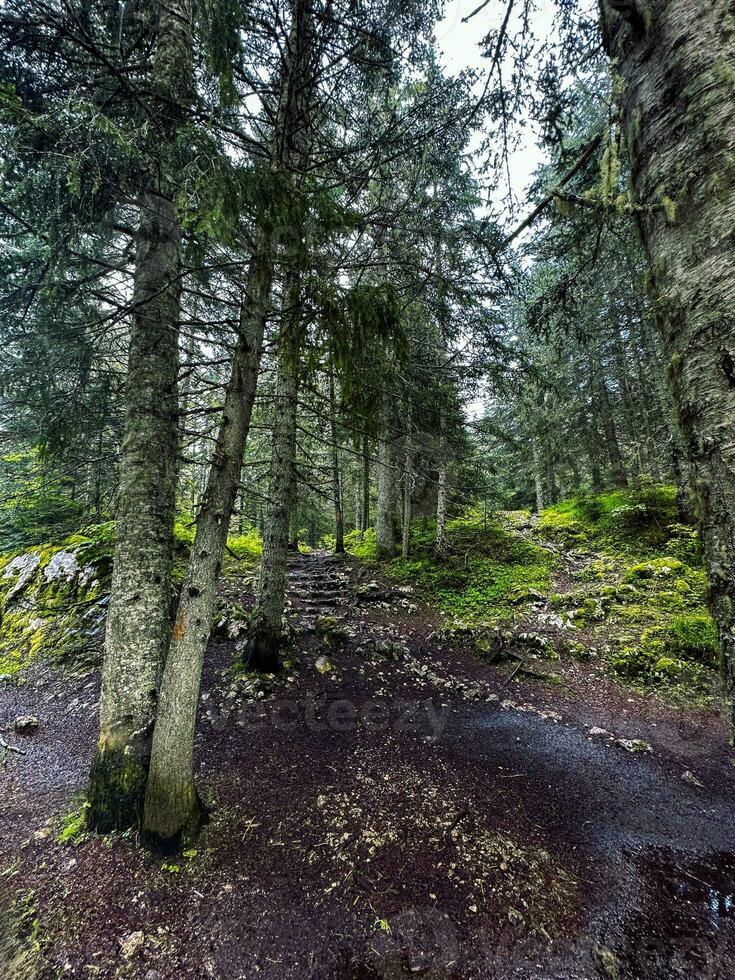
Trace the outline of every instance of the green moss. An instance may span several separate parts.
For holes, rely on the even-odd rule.
[[[411,528],[411,559],[396,558],[383,562],[381,566],[387,576],[395,582],[416,584],[424,599],[460,623],[476,624],[491,623],[512,618],[515,609],[536,594],[548,592],[553,559],[547,550],[517,534],[498,518],[489,519],[476,509],[471,509],[447,523],[448,546],[447,555],[440,560],[434,554],[435,528],[433,522],[416,521]],[[361,541],[355,533],[346,536],[346,547],[361,560],[375,561],[374,534],[370,529]]]
[[[714,667],[717,663],[719,652],[719,640],[717,626],[711,615],[705,611],[695,611],[675,616],[670,625],[669,629],[671,646],[687,657]]]
[[[59,844],[79,844],[87,837],[87,813],[89,806],[86,800],[78,799],[76,805],[58,817],[56,839]]]
[[[91,772],[87,818],[88,827],[100,833],[109,833],[113,831],[123,831],[138,825],[142,814],[148,772],[146,763],[139,756],[120,747],[109,746],[97,751]]]
[[[259,532],[253,528],[241,534],[229,537],[227,543],[227,549],[231,556],[240,561],[255,561],[259,560],[262,554],[262,541]]]
[[[677,521],[677,493],[675,487],[651,485],[642,487],[611,491],[595,495],[585,494],[570,498],[544,510],[539,516],[538,529],[541,535],[570,544],[590,544],[624,551],[648,546],[657,547],[674,535],[675,531],[668,529]]]
[[[349,532],[345,537],[345,547],[348,552],[352,554],[361,561],[368,563],[377,561],[377,546],[375,528],[368,528],[364,533],[353,531]]]
[[[573,624],[587,633],[595,644],[606,651],[606,663],[616,675],[636,685],[656,689],[678,699],[696,701],[715,687],[718,642],[716,628],[706,607],[707,582],[696,528],[679,523],[675,488],[650,486],[571,498],[541,513],[539,532],[570,547],[581,542],[586,552],[594,548],[600,556],[585,564],[575,577],[582,586],[550,598],[553,608],[571,611]]]
[[[629,569],[626,577],[628,581],[634,581],[642,579],[666,577],[671,577],[683,571],[684,565],[680,560],[666,556],[651,559],[634,565]]]

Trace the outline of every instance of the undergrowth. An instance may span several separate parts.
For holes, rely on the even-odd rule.
[[[407,559],[397,557],[382,563],[381,568],[390,579],[399,583],[414,583],[425,600],[461,624],[484,624],[511,619],[515,607],[534,594],[548,592],[554,559],[546,549],[509,531],[499,517],[486,518],[479,510],[471,509],[462,517],[448,521],[447,528],[449,545],[445,556],[438,560],[434,552],[435,526],[433,521],[414,521],[411,531],[411,557]],[[361,560],[368,563],[377,561],[374,530],[369,528],[362,539],[356,531],[346,536],[346,548]]]
[[[677,512],[675,487],[654,485],[570,498],[543,511],[538,520],[538,534],[561,547],[597,552],[599,557],[587,562],[577,576],[580,586],[565,594],[552,596],[552,605],[566,611],[575,627],[586,631],[603,648],[609,668],[620,677],[639,686],[663,689],[688,701],[713,690],[718,659],[717,628],[706,606],[707,582],[697,531],[693,526],[681,523]]]
[[[583,642],[567,642],[583,652],[601,650],[607,669],[622,680],[642,688],[652,688],[690,702],[707,697],[715,688],[718,659],[718,632],[706,604],[706,576],[696,528],[679,522],[675,487],[649,486],[576,496],[545,509],[534,522],[527,512],[501,513],[488,519],[476,509],[448,523],[449,551],[439,559],[434,552],[435,526],[431,521],[415,521],[411,530],[411,559],[394,558],[380,563],[381,571],[393,581],[415,584],[423,598],[462,627],[492,626],[526,615],[528,600],[544,601],[561,617],[564,633]],[[375,533],[371,528],[362,536],[354,532],[345,539],[349,551],[364,563],[377,563]],[[552,592],[559,553],[575,556],[574,586]]]
[[[86,670],[99,662],[104,634],[104,625],[109,595],[116,534],[115,522],[108,521],[84,527],[54,542],[0,554],[0,675],[15,675],[42,654],[76,670]],[[251,566],[260,559],[261,545],[257,531],[249,530],[228,539],[224,565],[225,574]],[[194,524],[178,519],[174,528],[174,558],[172,575],[175,588],[182,585],[195,532]]]

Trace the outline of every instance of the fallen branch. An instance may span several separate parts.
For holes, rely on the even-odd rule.
[[[469,815],[469,811],[465,809],[460,811],[455,817],[445,832],[445,836],[450,836],[453,831],[457,826],[465,817]]]
[[[549,674],[537,671],[527,665],[527,661],[518,654],[510,651],[508,655],[518,660],[518,662],[506,678],[506,686],[512,681],[516,674],[520,672],[536,678],[549,681]]]
[[[23,756],[27,753],[23,750],[6,742],[5,740],[0,737],[0,748],[8,752],[13,752]]]

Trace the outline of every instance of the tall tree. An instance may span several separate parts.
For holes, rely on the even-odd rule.
[[[735,321],[730,310],[735,284],[735,259],[731,245],[732,221],[735,208],[735,183],[732,178],[732,161],[735,142],[735,103],[732,98],[732,76],[735,65],[735,22],[731,4],[724,0],[701,4],[680,0],[602,0],[601,12],[604,41],[621,79],[619,99],[628,148],[638,224],[648,261],[656,320],[661,335],[674,396],[695,481],[701,515],[703,545],[708,565],[712,607],[719,627],[729,720],[735,737],[735,441],[732,436],[735,405]]]
[[[192,48],[189,4],[184,0],[149,4],[153,44],[150,164],[140,192],[132,319],[128,359],[125,422],[120,470],[117,535],[111,599],[107,621],[100,707],[100,731],[89,786],[89,823],[101,832],[136,824],[142,810],[161,671],[168,646],[171,587],[170,575],[177,460],[177,386],[181,277],[181,225],[174,198],[176,187],[172,165],[178,131],[192,95]]]

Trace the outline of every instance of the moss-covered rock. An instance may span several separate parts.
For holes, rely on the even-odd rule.
[[[114,530],[108,525],[98,525],[69,537],[58,545],[37,546],[19,554],[4,556],[0,576],[0,673],[13,674],[41,654],[78,666],[88,666],[97,659],[101,650],[111,571]]]

